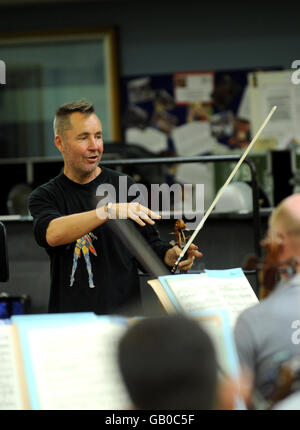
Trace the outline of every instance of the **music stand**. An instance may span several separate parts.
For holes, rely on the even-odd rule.
[[[7,282],[9,279],[9,264],[7,246],[6,229],[3,223],[1,221],[0,224],[0,282]]]
[[[111,229],[121,240],[131,253],[137,260],[141,265],[151,276],[156,278],[162,276],[170,275],[170,272],[146,241],[139,231],[135,227],[131,221],[127,219],[112,219],[107,222],[107,224]]]

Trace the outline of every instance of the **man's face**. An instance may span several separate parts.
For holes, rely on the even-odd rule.
[[[280,253],[279,258],[282,262],[294,256],[294,251],[293,236],[288,234],[288,233],[281,223],[277,222],[273,222],[269,228],[268,235],[269,239],[273,245],[280,245]]]
[[[64,170],[66,175],[72,179],[75,178],[89,178],[89,176],[92,180],[103,152],[103,146],[102,127],[99,118],[94,114],[90,114],[88,115],[77,112],[70,115],[69,119],[70,123],[70,128],[66,129],[61,137],[61,142],[57,144],[58,148],[63,154],[65,166]]]

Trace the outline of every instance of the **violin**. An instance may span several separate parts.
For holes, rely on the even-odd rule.
[[[286,398],[291,394],[299,389],[300,365],[300,356],[296,355],[282,363],[279,367],[271,395],[270,403],[268,409],[272,409],[276,404]]]
[[[280,258],[283,248],[283,244],[280,242],[273,239],[271,240],[267,237],[262,240],[260,244],[264,249],[265,255],[261,260],[254,256],[248,257],[243,266],[244,270],[258,270],[259,290],[259,299],[261,300],[267,297],[275,288],[275,287],[280,280],[282,276],[286,277],[288,279],[296,274],[297,270],[298,261],[296,257],[293,257],[287,260],[282,261]]]
[[[271,385],[269,394],[265,397],[258,391],[254,389],[252,394],[252,398],[250,404],[250,409],[263,410],[272,410],[277,403],[285,399],[292,394],[299,390],[300,382],[300,354],[295,355],[290,357],[279,363],[277,368],[272,369],[272,373],[270,383]]]
[[[181,248],[179,249],[183,249],[186,243],[186,238],[184,232],[186,230],[186,226],[183,220],[181,219],[177,219],[175,225],[175,232],[177,245]]]
[[[184,249],[185,246],[188,238],[185,236],[185,232],[190,230],[186,229],[186,226],[183,220],[181,219],[179,219],[175,221],[174,233],[170,233],[173,234],[175,234],[176,240],[177,241],[170,241],[170,244],[174,246],[175,245],[177,245],[181,250]],[[186,273],[186,271],[182,270],[180,270],[180,273]]]

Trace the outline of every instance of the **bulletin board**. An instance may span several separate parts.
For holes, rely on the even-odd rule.
[[[248,89],[248,74],[254,70],[245,69],[236,71],[221,71],[177,72],[172,74],[145,76],[134,76],[122,79],[121,89],[122,111],[122,130],[125,141],[132,143],[134,139],[141,142],[154,152],[173,151],[178,155],[201,155],[213,152],[214,144],[221,144],[230,149],[246,147],[251,138],[249,125],[250,119]],[[157,137],[157,143],[151,143],[151,137]],[[208,136],[212,139],[207,144]],[[271,69],[278,70],[279,66]]]
[[[123,138],[125,142],[137,145],[159,156],[193,156],[213,154],[218,155],[241,153],[250,142],[252,137],[252,116],[253,98],[250,94],[249,75],[258,71],[251,69],[238,70],[185,72],[178,72],[170,74],[146,76],[133,76],[121,79],[122,120],[122,128]],[[173,180],[184,183],[204,183],[206,199],[205,206],[209,205],[231,166],[219,162],[214,165],[201,163],[177,165]],[[265,151],[255,158],[260,169],[264,170],[269,163],[269,151]],[[269,175],[259,171],[259,177],[262,187],[266,187],[271,198],[272,192]],[[241,170],[241,174],[233,180],[243,180],[248,179],[249,175]],[[282,70],[278,65],[263,71]]]

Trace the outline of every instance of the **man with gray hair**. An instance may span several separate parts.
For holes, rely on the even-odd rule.
[[[34,220],[33,224],[35,237],[38,244],[45,248],[50,257],[51,267],[51,282],[49,312],[69,312],[92,311],[99,314],[116,313],[123,307],[139,301],[139,279],[136,261],[117,237],[113,235],[105,223],[111,217],[131,219],[140,230],[146,240],[166,266],[172,267],[181,251],[178,246],[173,247],[160,239],[158,232],[154,225],[154,219],[160,219],[159,215],[137,202],[131,202],[127,195],[124,202],[118,200],[119,179],[123,174],[100,165],[103,149],[102,126],[92,104],[84,100],[62,105],[56,112],[54,123],[55,145],[62,154],[64,161],[64,171],[47,183],[34,190],[29,199],[29,208]],[[96,190],[102,184],[110,184],[116,191],[117,200],[96,208]],[[181,262],[180,269],[187,270],[192,266],[194,258],[202,255],[193,243],[188,251],[186,260]],[[128,189],[134,182],[132,178],[128,177]]]

